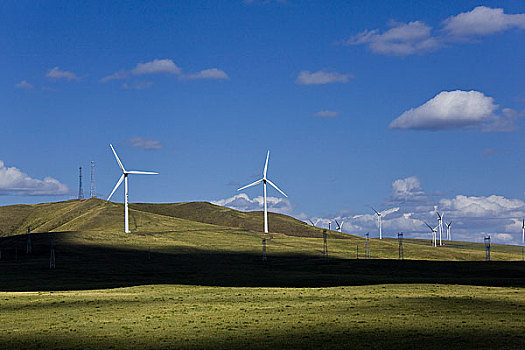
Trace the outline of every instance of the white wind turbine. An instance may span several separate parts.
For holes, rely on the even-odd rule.
[[[312,226],[316,227],[316,226],[320,220],[321,219],[317,219],[315,223],[310,219],[309,220],[312,225]]]
[[[337,231],[341,233],[342,231],[342,229],[344,222],[343,220],[341,223],[340,225],[336,219],[334,219],[337,225]]]
[[[107,199],[109,201],[112,196],[124,179],[124,183],[125,211],[125,233],[130,233],[129,227],[128,198],[128,174],[134,174],[153,175],[158,174],[157,172],[141,171],[127,171],[124,167],[111,143],[110,145],[117,162],[123,173],[119,179],[117,183]]]
[[[267,173],[268,164],[269,156],[270,151],[268,151],[264,168],[263,173],[263,178],[256,181],[252,183],[238,189],[240,191],[249,187],[254,186],[260,183],[263,183],[263,191],[264,197],[263,195],[264,209],[264,233],[268,233],[268,226],[267,203],[267,183],[269,184],[286,197],[289,197],[266,177]]]
[[[447,230],[447,240],[449,240],[450,242],[451,238],[451,226],[452,222],[450,222],[446,224]]]
[[[444,213],[440,214],[439,212],[436,212],[438,217],[438,221],[439,239],[439,245],[442,246],[442,239],[443,227],[443,223]]]
[[[522,230],[522,244],[525,244],[525,219],[523,219]]]
[[[435,247],[437,246],[437,242],[436,235],[438,226],[437,226],[433,228],[429,224],[425,222],[425,224],[432,232],[432,236],[433,246]]]
[[[379,239],[382,239],[382,217],[386,216],[386,215],[390,214],[399,210],[399,208],[393,208],[385,210],[381,212],[376,211],[373,207],[370,207],[375,213],[377,215],[378,219]],[[356,217],[355,215],[354,218]]]

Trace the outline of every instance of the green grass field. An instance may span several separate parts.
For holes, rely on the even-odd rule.
[[[243,213],[205,203],[157,204],[131,204],[131,234],[122,233],[123,205],[94,200],[0,207],[0,340],[1,348],[264,348],[498,348],[525,349],[525,267],[520,246],[492,245],[491,261],[487,262],[483,243],[447,242],[444,247],[432,248],[429,240],[404,240],[404,260],[398,260],[398,243],[396,239],[369,240],[371,259],[365,259],[365,240],[361,237],[330,232],[328,238],[328,259],[323,258],[322,231],[283,215],[270,214],[271,234],[266,235],[268,262],[261,261],[262,213]],[[50,245],[52,234],[55,238],[56,269],[49,269]],[[27,225],[33,227],[31,255],[25,253]]]

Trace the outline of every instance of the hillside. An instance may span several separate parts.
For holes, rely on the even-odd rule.
[[[0,207],[0,236],[6,236],[25,233],[28,227],[34,232],[83,231],[116,231],[123,230],[123,204],[110,202],[95,198],[85,200],[77,200],[29,205],[17,205]],[[262,232],[263,218],[262,212],[242,212],[204,202],[191,202],[187,203],[153,204],[142,203],[130,203],[130,229],[134,232],[162,232],[187,230],[210,229],[214,228],[218,230],[229,228],[258,232]],[[322,230],[308,225],[294,218],[281,214],[269,213],[270,232],[303,237],[322,237]],[[347,237],[348,235],[330,232],[331,237]]]
[[[205,202],[187,202],[183,203],[151,204],[153,203],[136,203],[130,204],[130,208],[137,210],[204,223],[258,232],[262,232],[263,220],[263,212],[259,211],[249,212],[243,212]],[[296,219],[286,215],[270,212],[268,215],[269,231],[275,233],[282,233],[293,236],[308,237],[322,237],[322,229],[314,227]],[[345,236],[333,231],[329,233],[333,237],[345,237]]]

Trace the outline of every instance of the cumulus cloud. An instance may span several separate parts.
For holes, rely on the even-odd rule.
[[[505,14],[503,8],[491,8],[483,6],[478,6],[471,11],[462,13],[450,17],[443,22],[444,29],[449,35],[461,37],[490,35],[491,34],[505,31],[514,28],[525,28],[525,14]]]
[[[321,70],[316,72],[305,71],[301,71],[296,79],[296,83],[302,85],[322,85],[332,83],[347,83],[350,78],[354,78],[352,74],[344,74],[325,70]]]
[[[391,196],[394,201],[410,201],[421,200],[426,198],[425,194],[421,187],[419,179],[415,176],[411,176],[409,177],[395,180],[392,184],[392,192]]]
[[[229,198],[212,201],[213,204],[219,205],[242,211],[256,211],[263,210],[264,200],[262,196],[259,196],[251,199],[247,194],[242,193]],[[267,197],[268,210],[274,212],[281,213],[289,215],[293,213],[293,208],[289,200],[285,198]]]
[[[46,77],[52,80],[56,80],[63,79],[70,81],[71,80],[79,80],[80,78],[75,74],[69,71],[61,70],[58,66],[51,69],[47,72]]]
[[[26,89],[33,89],[34,86],[26,81],[27,80],[23,80],[15,84],[16,89],[17,88]]]
[[[141,148],[145,150],[156,150],[161,149],[165,146],[161,142],[155,139],[140,137],[136,137],[129,139],[128,142],[132,147]]]
[[[340,112],[328,110],[321,110],[315,114],[316,117],[323,118],[334,118],[338,116]]]
[[[6,167],[3,161],[0,160],[0,194],[5,195],[15,194],[16,195],[28,195],[32,196],[45,195],[62,195],[70,193],[68,187],[52,177],[46,177],[42,180],[32,178],[15,167]]]
[[[441,199],[439,203],[441,208],[448,211],[453,211],[456,216],[473,217],[495,217],[519,215],[525,210],[525,204],[523,201],[516,199],[508,199],[502,196],[494,195],[486,197],[482,197],[459,195],[451,199]]]
[[[440,45],[439,41],[435,38],[431,36],[431,27],[419,21],[415,21],[407,23],[402,23],[392,22],[390,29],[384,32],[377,30],[366,30],[351,37],[343,43],[347,45],[367,45],[371,51],[375,53],[397,55],[402,56],[419,53],[423,53],[437,49]]]
[[[346,45],[366,45],[373,53],[388,55],[405,56],[415,54],[422,54],[442,48],[461,41],[460,39],[483,36],[505,31],[514,28],[525,29],[525,14],[505,14],[502,8],[491,8],[483,6],[478,6],[471,11],[452,16],[442,21],[440,30],[434,35],[432,27],[420,21],[412,21],[407,23],[391,22],[390,29],[383,31],[378,29],[366,30],[352,36],[342,43]]]
[[[210,68],[212,69],[207,69],[200,71],[201,72],[186,75],[187,80],[188,79],[209,79],[228,80],[229,76],[223,71],[219,69],[215,68]]]
[[[404,112],[403,114],[390,123],[390,128],[395,129],[436,130],[447,130],[464,128],[469,127],[481,127],[482,130],[487,132],[494,131],[511,131],[516,129],[515,121],[519,116],[515,111],[508,109],[504,109],[501,113],[497,114],[498,105],[494,104],[494,98],[486,96],[481,92],[456,90],[457,91],[443,91],[422,105]]]
[[[152,61],[142,63],[138,63],[136,67],[130,72],[135,75],[154,74],[181,74],[181,69],[170,59],[155,59]]]

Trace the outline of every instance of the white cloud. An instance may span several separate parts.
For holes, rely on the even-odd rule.
[[[395,55],[403,56],[417,53],[420,54],[437,49],[440,45],[439,41],[435,38],[431,36],[431,27],[419,21],[415,21],[407,23],[402,23],[392,22],[392,28],[382,33],[378,30],[374,30],[370,31],[366,30],[352,37],[344,42],[347,45],[368,45],[369,49],[374,53]]]
[[[501,114],[496,114],[498,107],[494,102],[493,98],[486,96],[481,92],[456,90],[457,91],[443,91],[422,105],[404,112],[403,114],[390,123],[390,128],[395,129],[438,130],[445,130],[458,129],[468,127],[481,127],[483,131],[511,131],[516,129],[515,121],[519,116],[512,110],[505,108]]]
[[[79,80],[80,78],[75,74],[71,72],[62,70],[57,66],[48,71],[46,75],[47,78],[54,80],[64,79],[69,81],[72,80]]]
[[[0,159],[0,194],[33,195],[62,195],[70,193],[68,187],[57,180],[48,176],[42,180],[32,178],[15,167],[6,167],[4,163]]]
[[[525,14],[505,14],[503,8],[491,8],[483,6],[479,6],[468,12],[461,13],[455,16],[451,16],[443,22],[445,31],[452,36],[464,37],[471,36],[478,36],[487,35],[515,28],[525,28]]]
[[[332,72],[325,70],[321,70],[316,72],[305,71],[301,71],[296,79],[296,83],[302,85],[320,85],[332,83],[344,83],[348,82],[350,78],[354,78],[352,74],[343,74],[336,72]]]
[[[26,81],[27,80],[23,80],[14,85],[16,88],[29,89],[33,89],[34,86]]]
[[[525,212],[525,202],[517,199],[508,199],[502,196],[494,195],[486,197],[467,196],[463,195],[458,195],[454,198],[450,199],[441,199],[439,203],[441,208],[448,211],[453,211],[455,216],[476,217],[506,217],[510,215],[518,215],[523,212]]]
[[[452,16],[444,20],[438,35],[432,35],[432,27],[420,21],[413,21],[406,23],[390,22],[390,29],[384,31],[376,30],[365,30],[342,42],[346,45],[365,45],[373,52],[378,54],[404,56],[415,54],[421,54],[436,50],[464,40],[457,40],[479,36],[483,36],[505,31],[514,28],[525,28],[525,14],[505,14],[503,9],[478,6],[471,11]]]
[[[314,114],[317,116],[315,117],[324,118],[334,118],[338,116],[340,112],[328,110],[322,110]]]
[[[110,75],[104,77],[100,79],[100,82],[104,83],[113,80],[119,80],[126,79],[129,75],[130,74],[126,71],[124,70],[120,70]]]
[[[170,59],[155,59],[155,60],[147,62],[142,63],[138,63],[136,67],[130,72],[135,75],[154,74],[181,74],[181,69]]]
[[[250,199],[248,195],[244,193],[242,193],[232,197],[224,199],[213,201],[211,202],[214,204],[223,206],[238,210],[245,211],[263,210],[263,197],[259,196],[252,199]],[[290,215],[293,211],[293,208],[289,200],[285,198],[267,197],[267,203],[269,211],[281,213]]]
[[[409,201],[420,200],[426,198],[425,194],[421,187],[419,179],[415,176],[411,176],[403,179],[399,179],[395,180],[392,184],[392,199],[395,201]]]
[[[129,138],[128,142],[132,147],[141,148],[145,150],[156,150],[161,149],[165,146],[159,141],[154,139],[148,138],[139,137],[135,137],[130,139]]]
[[[229,76],[223,71],[219,69],[215,68],[210,68],[212,69],[206,69],[194,74],[189,74],[185,76],[188,79],[209,79],[228,80]]]
[[[131,84],[125,83],[122,84],[122,88],[132,90],[142,90],[147,89],[153,86],[153,84],[152,82],[144,81],[135,81],[137,82],[129,83]]]

